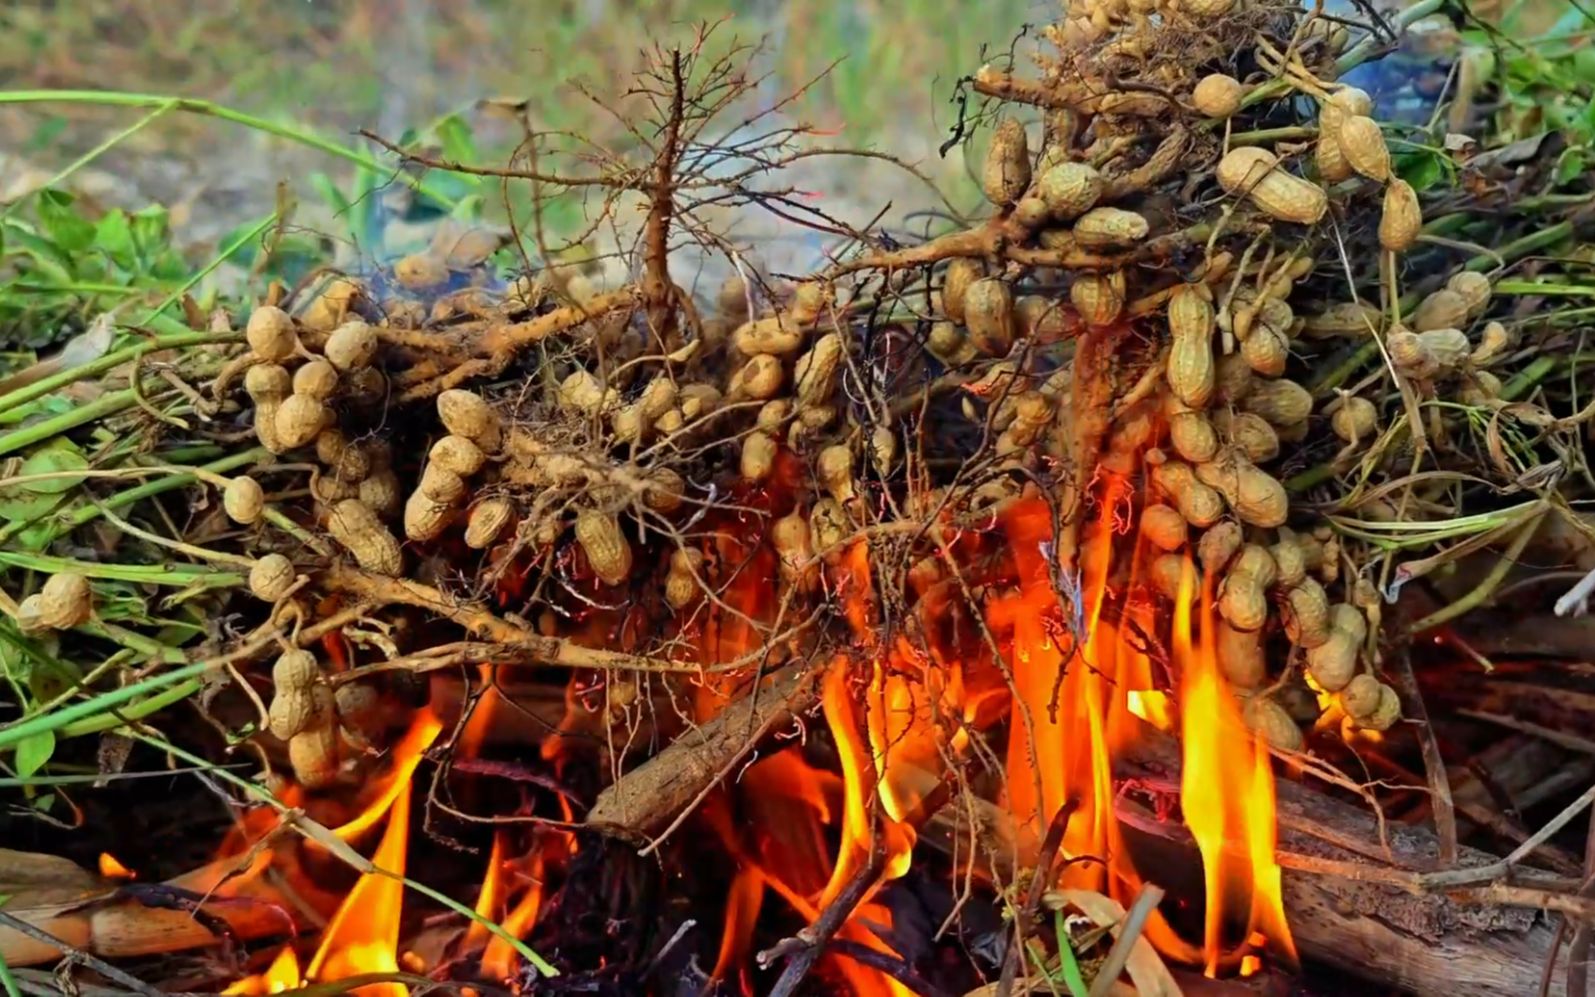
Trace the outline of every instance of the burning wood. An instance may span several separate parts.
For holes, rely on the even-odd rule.
[[[211,725],[257,748],[276,793],[238,775],[230,783],[272,802],[248,812],[173,910],[145,910],[155,893],[73,872],[71,898],[38,897],[0,937],[8,965],[72,955],[126,956],[278,934],[286,937],[227,989],[252,995],[360,977],[360,992],[388,997],[425,978],[533,992],[551,976],[590,992],[795,993],[812,978],[866,997],[932,992],[926,966],[965,986],[1178,989],[1163,960],[1217,976],[1296,969],[1302,956],[1430,988],[1445,954],[1485,981],[1519,989],[1550,950],[1546,926],[1528,914],[1490,912],[1513,933],[1463,937],[1450,927],[1489,928],[1465,906],[1528,898],[1417,865],[1412,836],[1377,867],[1363,861],[1385,829],[1276,775],[1275,752],[1318,766],[1396,741],[1417,683],[1382,670],[1384,597],[1368,580],[1387,549],[1511,540],[1513,556],[1570,495],[1431,522],[1449,496],[1405,465],[1490,420],[1485,448],[1505,467],[1498,421],[1513,422],[1513,447],[1568,452],[1583,417],[1516,402],[1494,373],[1511,347],[1486,277],[1426,252],[1417,192],[1396,176],[1368,94],[1334,79],[1375,46],[1315,12],[1210,1],[1144,10],[1081,0],[1052,28],[1037,79],[986,66],[972,91],[1043,112],[1041,130],[1004,116],[982,170],[992,215],[913,246],[858,231],[859,251],[802,280],[777,284],[728,254],[735,271],[712,302],[696,300],[671,271],[672,233],[726,250],[700,211],[719,200],[791,208],[763,179],[803,154],[785,128],[713,157],[700,147],[709,121],[745,94],[734,56],[665,52],[645,85],[662,113],[647,159],[565,176],[546,164],[480,172],[644,202],[644,237],[623,287],[563,264],[489,290],[487,271],[446,292],[459,259],[422,255],[257,302],[238,333],[225,313],[189,374],[210,380],[206,410],[258,445],[222,470],[183,470],[197,517],[180,542],[120,518],[125,501],[86,495],[89,518],[196,561],[180,584],[219,591],[206,610],[225,620],[180,679],[160,672],[107,695],[115,708],[170,683],[218,679],[201,700]],[[95,563],[40,556],[51,577],[10,614],[27,640],[103,642],[122,593]],[[1152,778],[1143,759],[1178,734],[1156,803],[1179,810],[1183,832],[1130,797]],[[1388,366],[1352,382],[1369,349],[1319,378],[1343,338],[1373,338]],[[934,966],[945,932],[979,933],[972,904],[1013,916]],[[1576,883],[1556,881],[1531,895],[1572,918],[1589,914]],[[1402,297],[1398,261],[1432,264],[1444,284]],[[965,819],[979,831],[949,869],[918,843],[960,840]],[[1333,829],[1337,851],[1304,851],[1304,821]],[[1457,833],[1449,791],[1432,800],[1448,853]],[[1279,127],[1304,99],[1318,104],[1317,128]],[[950,886],[974,864],[996,873],[990,890]],[[1446,787],[1437,737],[1421,753],[1432,783]],[[1530,239],[1480,257],[1492,264],[1547,245]],[[5,746],[43,729],[30,718],[0,731]],[[1487,481],[1460,458],[1438,481]],[[413,166],[456,167],[383,141]],[[1410,625],[1426,632],[1456,614],[1441,606]],[[1439,562],[1396,568],[1401,584]]]

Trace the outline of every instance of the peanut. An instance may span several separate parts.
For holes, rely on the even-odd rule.
[[[1492,297],[1492,286],[1488,277],[1475,271],[1462,270],[1453,275],[1447,282],[1446,288],[1460,296],[1466,303],[1468,319],[1475,318],[1482,314],[1488,307]]]
[[[1188,534],[1188,524],[1182,515],[1172,507],[1157,503],[1147,504],[1143,511],[1140,522],[1140,534],[1156,547],[1165,552],[1172,552],[1178,550],[1185,544]]]
[[[466,544],[473,549],[487,549],[504,533],[514,516],[514,506],[510,499],[500,496],[485,498],[474,504],[468,512],[464,539]]]
[[[1388,731],[1401,717],[1401,705],[1399,696],[1393,687],[1382,683],[1379,687],[1379,703],[1371,715],[1357,719],[1357,725],[1365,729],[1377,731]]]
[[[1353,114],[1347,116],[1340,124],[1337,137],[1341,149],[1347,161],[1357,173],[1382,183],[1390,177],[1390,154],[1378,124],[1371,118],[1362,114]]]
[[[251,525],[259,520],[264,510],[264,492],[258,482],[245,474],[230,479],[223,493],[223,505],[226,515],[235,522],[244,525]]]
[[[431,448],[428,455],[428,467],[436,467],[462,477],[467,477],[479,472],[485,461],[485,455],[472,441],[463,436],[447,435],[437,440]]]
[[[1306,577],[1307,566],[1305,553],[1294,532],[1286,528],[1280,528],[1278,541],[1269,548],[1277,569],[1276,584],[1287,590],[1301,583]]]
[[[1312,338],[1326,338],[1344,336],[1356,338],[1379,332],[1384,329],[1383,312],[1368,302],[1342,302],[1331,306],[1321,313],[1304,319],[1302,326],[1302,334]]]
[[[1237,629],[1221,619],[1217,624],[1215,635],[1215,652],[1219,665],[1230,684],[1237,688],[1249,690],[1259,687],[1266,676],[1266,660],[1263,649],[1261,633],[1257,630],[1247,631]]]
[[[1254,380],[1254,373],[1243,357],[1237,352],[1218,357],[1214,364],[1214,395],[1218,401],[1230,405],[1238,404],[1249,394]]]
[[[1212,118],[1228,118],[1238,111],[1245,92],[1243,85],[1233,77],[1220,73],[1214,73],[1205,76],[1198,81],[1192,92],[1191,102],[1199,113]]]
[[[1203,412],[1187,410],[1173,413],[1168,416],[1171,445],[1181,458],[1193,464],[1199,464],[1214,459],[1219,451],[1218,439],[1212,424]]]
[[[785,313],[746,322],[732,333],[732,345],[744,355],[767,354],[783,356],[796,352],[802,346],[803,330],[795,319]]]
[[[323,359],[316,359],[305,364],[295,371],[292,378],[293,394],[307,396],[324,402],[334,394],[338,385],[338,370],[329,362]]]
[[[678,548],[671,554],[664,592],[665,601],[675,610],[682,610],[697,600],[703,592],[696,576],[701,573],[704,556],[700,551],[682,548]]]
[[[648,473],[642,496],[642,500],[645,507],[661,514],[668,515],[678,510],[683,503],[687,484],[680,474],[668,467],[653,467]]]
[[[285,596],[295,581],[295,573],[292,563],[285,555],[278,553],[269,553],[256,560],[251,568],[248,578],[248,583],[251,594],[264,601],[274,603]]]
[[[834,499],[827,497],[816,502],[809,516],[810,536],[818,551],[826,552],[828,557],[833,557],[840,553],[837,549],[853,531],[845,510]]]
[[[584,368],[579,367],[561,381],[557,396],[560,406],[568,411],[592,417],[606,411],[617,403],[619,395],[612,389],[607,390],[595,375]]]
[[[313,691],[321,680],[320,670],[313,653],[296,649],[284,652],[273,665],[272,678],[274,693],[268,712],[267,728],[273,736],[285,741],[304,730],[317,718]]]
[[[1031,166],[1026,133],[1022,124],[1014,118],[1005,117],[998,122],[982,171],[982,188],[988,199],[998,206],[1012,205],[1030,184]]]
[[[1381,247],[1390,252],[1404,252],[1416,243],[1422,227],[1422,211],[1416,192],[1406,180],[1396,178],[1386,186],[1378,230],[1378,236]]]
[[[575,524],[575,537],[596,577],[606,585],[619,585],[629,577],[632,569],[632,550],[614,514],[588,508],[578,514]]]
[[[1183,555],[1172,553],[1163,553],[1153,558],[1148,567],[1148,576],[1154,590],[1171,601],[1177,601],[1180,597],[1180,587],[1186,561]],[[1200,578],[1193,570],[1192,591],[1199,591],[1201,583]]]
[[[379,346],[378,334],[361,319],[353,319],[337,327],[329,336],[323,348],[324,357],[340,372],[349,372],[370,366]]]
[[[1377,430],[1377,409],[1373,402],[1359,396],[1347,396],[1331,417],[1331,427],[1337,436],[1348,443],[1355,444],[1371,436]]]
[[[1287,752],[1298,752],[1303,748],[1305,741],[1301,731],[1286,709],[1270,697],[1263,695],[1256,695],[1248,698],[1242,711],[1243,719],[1249,728],[1258,734],[1274,749]]]
[[[273,363],[278,363],[294,355],[300,347],[292,319],[280,308],[270,305],[262,305],[252,312],[246,324],[245,334],[252,353],[263,360]]]
[[[1006,283],[994,278],[983,278],[972,283],[966,292],[964,306],[966,323],[970,340],[978,350],[988,356],[1004,356],[1010,351],[1014,337],[1014,316],[1012,291]]]
[[[93,591],[87,577],[74,572],[57,572],[48,578],[37,594],[36,617],[38,625],[51,630],[66,630],[88,622],[94,611]]]
[[[1258,630],[1267,622],[1268,604],[1263,588],[1252,575],[1236,572],[1233,567],[1221,583],[1218,595],[1218,610],[1223,619],[1235,629],[1248,632]]]
[[[1094,207],[1103,190],[1104,182],[1099,172],[1088,164],[1074,162],[1060,162],[1046,168],[1037,180],[1037,194],[1053,217],[1062,220],[1074,219]]]
[[[1242,528],[1234,520],[1224,520],[1213,525],[1204,532],[1197,545],[1197,558],[1204,572],[1213,575],[1223,571],[1240,550],[1243,543]]]
[[[1460,294],[1448,288],[1442,288],[1426,296],[1410,317],[1410,329],[1419,333],[1442,329],[1459,329],[1468,325],[1469,301]]]
[[[1258,415],[1277,428],[1289,427],[1304,422],[1310,415],[1312,408],[1312,395],[1305,388],[1291,380],[1281,378],[1271,380],[1253,381],[1250,388],[1241,400],[1242,409]]]
[[[1219,162],[1216,173],[1219,184],[1229,194],[1246,196],[1264,212],[1277,220],[1302,224],[1316,224],[1327,210],[1327,194],[1318,185],[1280,169],[1277,158],[1271,152],[1255,147],[1236,147]]]
[[[395,472],[390,469],[384,469],[373,473],[360,481],[357,487],[357,496],[360,501],[380,517],[391,517],[397,514],[401,506],[402,499],[399,481]]]
[[[496,452],[501,440],[501,425],[498,415],[481,396],[463,389],[449,389],[439,393],[436,403],[440,419],[449,433],[469,439],[486,453]]]
[[[1073,238],[1078,245],[1085,248],[1111,248],[1126,247],[1145,239],[1151,229],[1145,217],[1133,211],[1112,207],[1095,207],[1086,212],[1075,221],[1072,230]]]
[[[769,354],[758,354],[753,356],[732,375],[725,395],[734,401],[771,399],[780,389],[784,379],[784,371],[779,357]]]
[[[328,529],[335,540],[352,554],[362,569],[378,574],[397,577],[402,569],[402,555],[398,543],[369,507],[357,499],[346,499],[335,504],[328,520]]]
[[[813,560],[813,551],[810,540],[810,523],[795,509],[789,514],[774,521],[769,532],[771,544],[777,552],[781,577],[789,585],[800,585],[806,588],[815,580],[814,567],[809,562]]]
[[[1507,354],[1514,347],[1516,336],[1498,321],[1489,321],[1481,332],[1479,345],[1470,354],[1469,360],[1475,366],[1481,367],[1491,365]]]
[[[1289,344],[1283,333],[1266,323],[1258,323],[1241,343],[1241,354],[1254,373],[1270,378],[1279,377],[1284,373],[1289,355]]]
[[[1166,378],[1177,399],[1195,410],[1205,407],[1212,398],[1216,382],[1215,365],[1211,341],[1214,322],[1214,312],[1206,291],[1194,285],[1182,284],[1175,288],[1168,305],[1168,317],[1172,340],[1167,362]]]
[[[800,357],[795,366],[795,391],[799,406],[818,405],[829,399],[834,390],[836,375],[843,351],[843,340],[841,334],[832,332],[820,337],[811,349]]]
[[[308,726],[288,740],[289,761],[296,778],[305,788],[314,790],[328,785],[336,779],[339,765],[334,693],[329,688],[317,685],[311,691],[313,718]]]
[[[1174,502],[1180,513],[1190,525],[1202,528],[1211,526],[1223,515],[1224,502],[1219,493],[1198,480],[1189,465],[1179,461],[1169,460],[1153,469],[1154,481]]]
[[[926,346],[931,354],[948,366],[957,367],[967,364],[977,356],[978,351],[961,326],[949,321],[934,323],[927,337]]]
[[[435,502],[452,504],[463,498],[467,490],[466,484],[461,476],[435,463],[429,463],[424,470],[415,492]]]
[[[1346,714],[1355,721],[1373,715],[1379,706],[1381,698],[1381,683],[1371,675],[1360,673],[1352,678],[1348,684],[1336,696],[1337,701]]]
[[[1021,334],[1042,346],[1058,342],[1070,335],[1070,325],[1066,311],[1059,303],[1042,294],[1021,295],[1015,302],[1016,321]]]
[[[1114,271],[1108,274],[1080,274],[1070,287],[1070,299],[1076,311],[1087,325],[1098,327],[1110,325],[1117,320],[1122,313],[1126,302],[1126,281],[1123,271]]]
[[[756,430],[744,438],[741,449],[740,464],[740,474],[749,481],[760,482],[766,479],[773,470],[778,444],[770,433],[760,430]]]
[[[1296,643],[1307,649],[1319,646],[1330,638],[1330,609],[1327,595],[1321,585],[1315,579],[1305,578],[1287,591],[1281,615],[1287,635]]]
[[[854,459],[850,447],[843,445],[833,445],[821,451],[816,462],[816,474],[821,484],[838,504],[845,504],[855,497],[853,477]]]
[[[1266,462],[1277,457],[1280,451],[1278,435],[1272,426],[1260,416],[1249,412],[1232,413],[1222,409],[1214,413],[1213,422],[1219,433],[1227,439],[1230,445],[1236,447],[1254,464]]]
[[[1195,467],[1196,477],[1210,487],[1216,489],[1244,523],[1261,527],[1275,527],[1283,524],[1288,513],[1288,496],[1280,482],[1254,465],[1239,452],[1233,451],[1215,460]]]
[[[941,295],[943,314],[953,323],[962,324],[965,319],[965,301],[968,288],[976,281],[984,277],[984,268],[977,260],[960,257],[952,260],[947,266],[944,277]]]
[[[276,437],[286,449],[292,450],[310,443],[330,422],[331,412],[320,400],[310,395],[295,393],[284,400],[276,409],[273,422]]]

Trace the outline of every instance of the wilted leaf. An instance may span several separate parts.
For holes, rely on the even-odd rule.
[[[1152,945],[1143,935],[1135,939],[1125,970],[1130,976],[1140,997],[1180,997],[1182,990]],[[1116,938],[1127,915],[1126,909],[1110,898],[1094,891],[1073,889],[1060,889],[1052,892],[1084,912],[1099,925],[1110,929]]]

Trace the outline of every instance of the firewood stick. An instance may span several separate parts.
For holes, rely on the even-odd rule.
[[[25,891],[10,897],[5,908],[18,919],[74,949],[105,958],[127,958],[181,951],[216,944],[223,939],[187,910],[150,906],[131,896],[120,895],[108,886],[99,897],[90,895],[75,903],[62,903],[57,896],[33,903]],[[295,921],[273,889],[259,877],[251,877],[203,906],[206,913],[226,924],[236,937],[245,940],[295,933]],[[25,931],[0,924],[0,956],[11,966],[38,965],[55,961],[65,954],[62,948]],[[235,860],[222,860],[168,881],[165,885],[203,893],[237,864]]]
[[[1555,931],[1541,907],[1549,895],[1545,890],[1497,884],[1430,893],[1417,886],[1437,851],[1435,835],[1424,829],[1397,825],[1386,830],[1395,866],[1368,862],[1366,852],[1378,852],[1379,832],[1375,820],[1361,810],[1283,780],[1278,786],[1284,905],[1298,947],[1307,958],[1335,966],[1360,977],[1421,993],[1443,993],[1456,997],[1532,992],[1552,951]],[[1203,889],[1194,843],[1181,824],[1157,821],[1131,800],[1120,797],[1120,817],[1137,864],[1163,881],[1185,878],[1168,884],[1190,896]],[[995,804],[965,798],[939,812],[928,824],[921,838],[948,851],[967,852],[971,825],[979,829],[977,841],[999,845],[979,857],[987,874],[1007,883],[1017,870],[1009,819]],[[1464,866],[1490,864],[1494,857],[1463,847],[1459,859]],[[1132,761],[1119,764],[1131,778],[1148,773],[1155,782],[1159,772]],[[1361,838],[1374,847],[1350,852],[1330,842]],[[1568,993],[1560,973],[1547,992],[1558,997]]]
[[[779,673],[771,684],[727,707],[714,718],[681,734],[671,745],[603,790],[586,818],[589,825],[606,826],[628,836],[653,835],[668,831],[699,797],[726,775],[729,768],[766,733],[787,722],[816,703],[816,669],[792,668]]]

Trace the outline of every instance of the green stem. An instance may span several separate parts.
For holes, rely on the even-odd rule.
[[[1514,401],[1551,373],[1559,363],[1559,358],[1543,356],[1535,359],[1503,386],[1500,395],[1503,401]]]
[[[175,96],[112,91],[38,89],[34,90],[0,91],[0,104],[70,103],[152,108],[163,107],[170,104],[172,109],[217,118],[280,137],[353,163],[402,183],[452,209],[457,203],[446,195],[368,154],[332,142],[304,129],[275,122],[203,99]]]
[[[108,138],[76,159],[41,185],[39,189],[48,189],[54,187],[67,177],[171,110],[176,106],[177,100],[173,98],[165,102],[135,123]],[[22,199],[9,203],[0,214],[0,218],[9,216]]]
[[[203,587],[241,587],[246,581],[241,572],[226,572],[184,564],[166,563],[154,565],[134,565],[85,561],[44,555],[0,551],[0,564],[50,573],[73,572],[87,577],[180,587],[199,585]]]
[[[7,997],[22,997],[19,987],[4,957],[0,954],[0,985],[4,990]]]
[[[104,693],[79,703],[43,714],[38,714],[0,728],[0,749],[12,748],[17,743],[42,733],[62,730],[79,721],[97,716],[155,690],[192,682],[198,688],[197,678],[218,666],[211,662],[201,662]],[[121,720],[115,720],[113,726],[121,724]]]
[[[278,216],[275,211],[266,216],[224,248],[207,265],[196,272],[144,317],[143,322],[148,323],[167,308],[178,301],[194,286],[220,266],[248,242],[258,237],[277,222]]]
[[[1498,281],[1493,287],[1493,293],[1521,295],[1580,296],[1595,296],[1595,287],[1588,285],[1558,284],[1536,281],[1515,281]]]
[[[178,473],[155,479],[114,494],[97,506],[91,504],[78,507],[70,516],[58,522],[44,542],[49,542],[101,516],[102,508],[117,510],[158,494],[190,485],[199,480],[196,473]],[[266,455],[264,448],[256,447],[218,459],[196,470],[220,474],[255,463]],[[0,543],[4,543],[27,527],[27,522],[15,522],[0,530]]]
[[[203,680],[190,679],[113,713],[107,712],[65,724],[56,733],[57,739],[69,739],[118,729],[130,722],[148,717],[177,703],[199,691],[203,686]]]
[[[0,436],[0,456],[5,455],[59,435],[77,427],[117,413],[134,406],[137,401],[136,394],[130,388],[121,391],[109,393],[84,406],[78,407],[45,420]]]
[[[244,338],[240,333],[186,332],[181,334],[158,336],[107,354],[93,361],[53,374],[27,386],[0,396],[0,413],[49,394],[72,383],[101,374],[137,359],[147,352],[217,343],[242,342]]]

